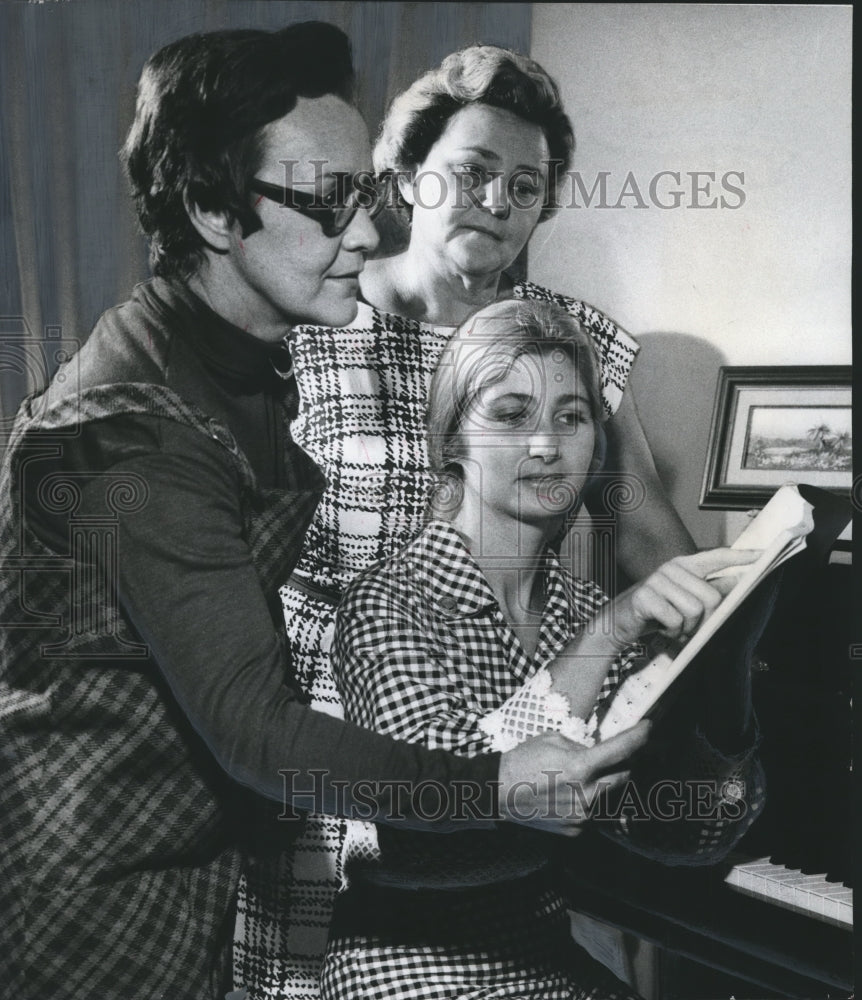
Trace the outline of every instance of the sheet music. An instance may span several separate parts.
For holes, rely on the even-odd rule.
[[[812,505],[802,498],[795,485],[789,484],[780,488],[737,539],[731,548],[746,549],[764,548],[761,556],[753,563],[744,568],[735,586],[689,640],[684,644],[659,637],[652,647],[653,657],[644,667],[625,681],[616,694],[598,729],[599,739],[605,739],[634,725],[657,703],[661,696],[764,578],[781,564],[805,548],[805,538],[814,526]],[[739,573],[738,566],[713,573],[710,579]]]

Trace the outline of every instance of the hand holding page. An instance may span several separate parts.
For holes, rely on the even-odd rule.
[[[633,725],[652,709],[666,690],[764,578],[781,564],[805,548],[805,539],[814,526],[812,505],[802,497],[794,484],[780,488],[731,547],[742,550],[763,549],[762,553],[755,562],[741,567],[730,567],[716,572],[706,579],[739,575],[737,583],[685,644],[662,639],[661,648],[645,666],[626,680],[618,690],[598,727],[598,739],[603,740]]]
[[[780,488],[765,506],[743,531],[731,547],[737,549],[768,549],[775,546],[782,532],[789,533],[788,548],[782,552],[776,566],[805,548],[805,538],[813,528],[813,506],[802,497],[795,485],[787,485]],[[707,580],[737,573],[733,566],[710,575]],[[748,567],[753,572],[758,564]]]

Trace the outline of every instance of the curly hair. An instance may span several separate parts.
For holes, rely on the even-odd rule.
[[[374,165],[378,173],[391,176],[410,172],[423,162],[442,134],[449,119],[461,109],[472,104],[482,104],[508,111],[542,129],[549,147],[549,175],[547,199],[539,221],[549,218],[557,206],[556,196],[559,170],[566,171],[571,164],[575,143],[572,125],[563,108],[558,86],[539,64],[522,54],[498,46],[476,45],[452,53],[436,68],[426,73],[393,100],[383,121],[374,151]]]
[[[264,126],[291,112],[298,98],[333,94],[352,103],[354,76],[348,37],[334,25],[312,21],[299,23],[274,32],[255,30],[227,30],[186,36],[160,49],[147,61],[139,81],[135,117],[121,152],[141,227],[150,240],[152,270],[157,275],[187,278],[199,268],[205,242],[190,221],[186,205],[224,212],[241,227],[244,238],[262,226],[249,198],[248,183],[261,164]]]

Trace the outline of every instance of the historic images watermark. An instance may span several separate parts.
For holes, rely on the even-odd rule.
[[[405,183],[411,187],[414,202],[422,208],[433,210],[447,204],[457,209],[483,204],[484,193],[490,186],[501,199],[504,193],[509,206],[517,210],[560,208],[589,209],[704,209],[737,210],[746,204],[745,172],[741,170],[666,169],[647,176],[638,176],[631,169],[624,174],[603,170],[588,176],[577,170],[561,170],[559,164],[549,160],[546,173],[526,168],[517,170],[505,179],[500,171],[489,169],[454,170],[448,177],[434,170],[411,172],[388,171],[380,177],[370,171],[326,173],[326,160],[314,160],[314,181],[297,180],[293,172],[299,161],[283,159],[285,206],[290,204],[290,192],[305,188],[319,199],[319,207],[324,207],[333,200],[342,200],[349,195],[360,207],[371,208],[382,200],[385,206],[394,209],[402,205],[399,190]]]
[[[591,180],[591,184],[577,171],[567,172],[572,182],[570,201],[561,203],[563,207],[609,209],[629,208],[644,209],[652,207],[665,210],[684,208],[691,209],[740,209],[746,200],[744,172],[732,170],[721,173],[704,170],[690,171],[663,170],[647,178],[639,178],[630,170],[621,181],[609,171],[599,171]]]
[[[47,325],[40,335],[33,332],[23,316],[0,316],[0,398],[4,404],[0,412],[0,445],[5,442],[13,427],[18,405],[24,396],[31,395],[45,388],[58,367],[66,366],[57,378],[76,377],[77,353],[81,345],[80,339],[67,337],[59,325]],[[45,398],[34,397],[29,406],[34,415],[47,405]],[[68,434],[77,433],[72,429]]]
[[[46,326],[41,336],[34,334],[22,316],[0,317],[0,392],[6,397],[0,417],[0,449],[14,442],[16,459],[5,467],[2,475],[16,478],[10,494],[29,500],[21,508],[19,530],[4,553],[2,565],[5,586],[18,597],[7,605],[0,628],[37,629],[46,637],[39,650],[45,659],[144,659],[150,651],[128,628],[121,613],[119,589],[120,518],[141,510],[149,500],[149,483],[131,471],[67,471],[62,468],[62,453],[82,436],[82,396],[77,392],[80,340],[65,336],[60,326]],[[42,599],[37,600],[32,589],[33,570],[41,571],[51,583]],[[42,392],[53,376],[56,395]],[[8,401],[21,402],[17,418]],[[49,533],[55,537],[50,548],[43,539]],[[89,509],[84,502],[85,490],[90,498]],[[83,512],[95,508],[99,514]]]
[[[660,822],[737,822],[747,815],[745,783],[737,779],[662,779],[643,786],[629,780],[608,795],[609,785],[600,781],[586,785],[576,781],[561,781],[562,771],[544,770],[536,781],[523,781],[508,787],[499,800],[500,812],[508,818],[526,823],[549,821]],[[284,811],[280,818],[295,819],[296,811],[333,812],[357,820],[393,823],[406,822],[410,816],[428,823],[480,821],[500,819],[479,803],[487,802],[483,787],[471,781],[455,781],[450,784],[428,779],[415,783],[405,780],[335,780],[324,770],[282,769]]]

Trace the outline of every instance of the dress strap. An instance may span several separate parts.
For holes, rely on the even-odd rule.
[[[284,586],[297,591],[316,600],[336,607],[341,602],[342,594],[338,589],[319,584],[315,584],[299,578],[294,574],[289,579]]]

